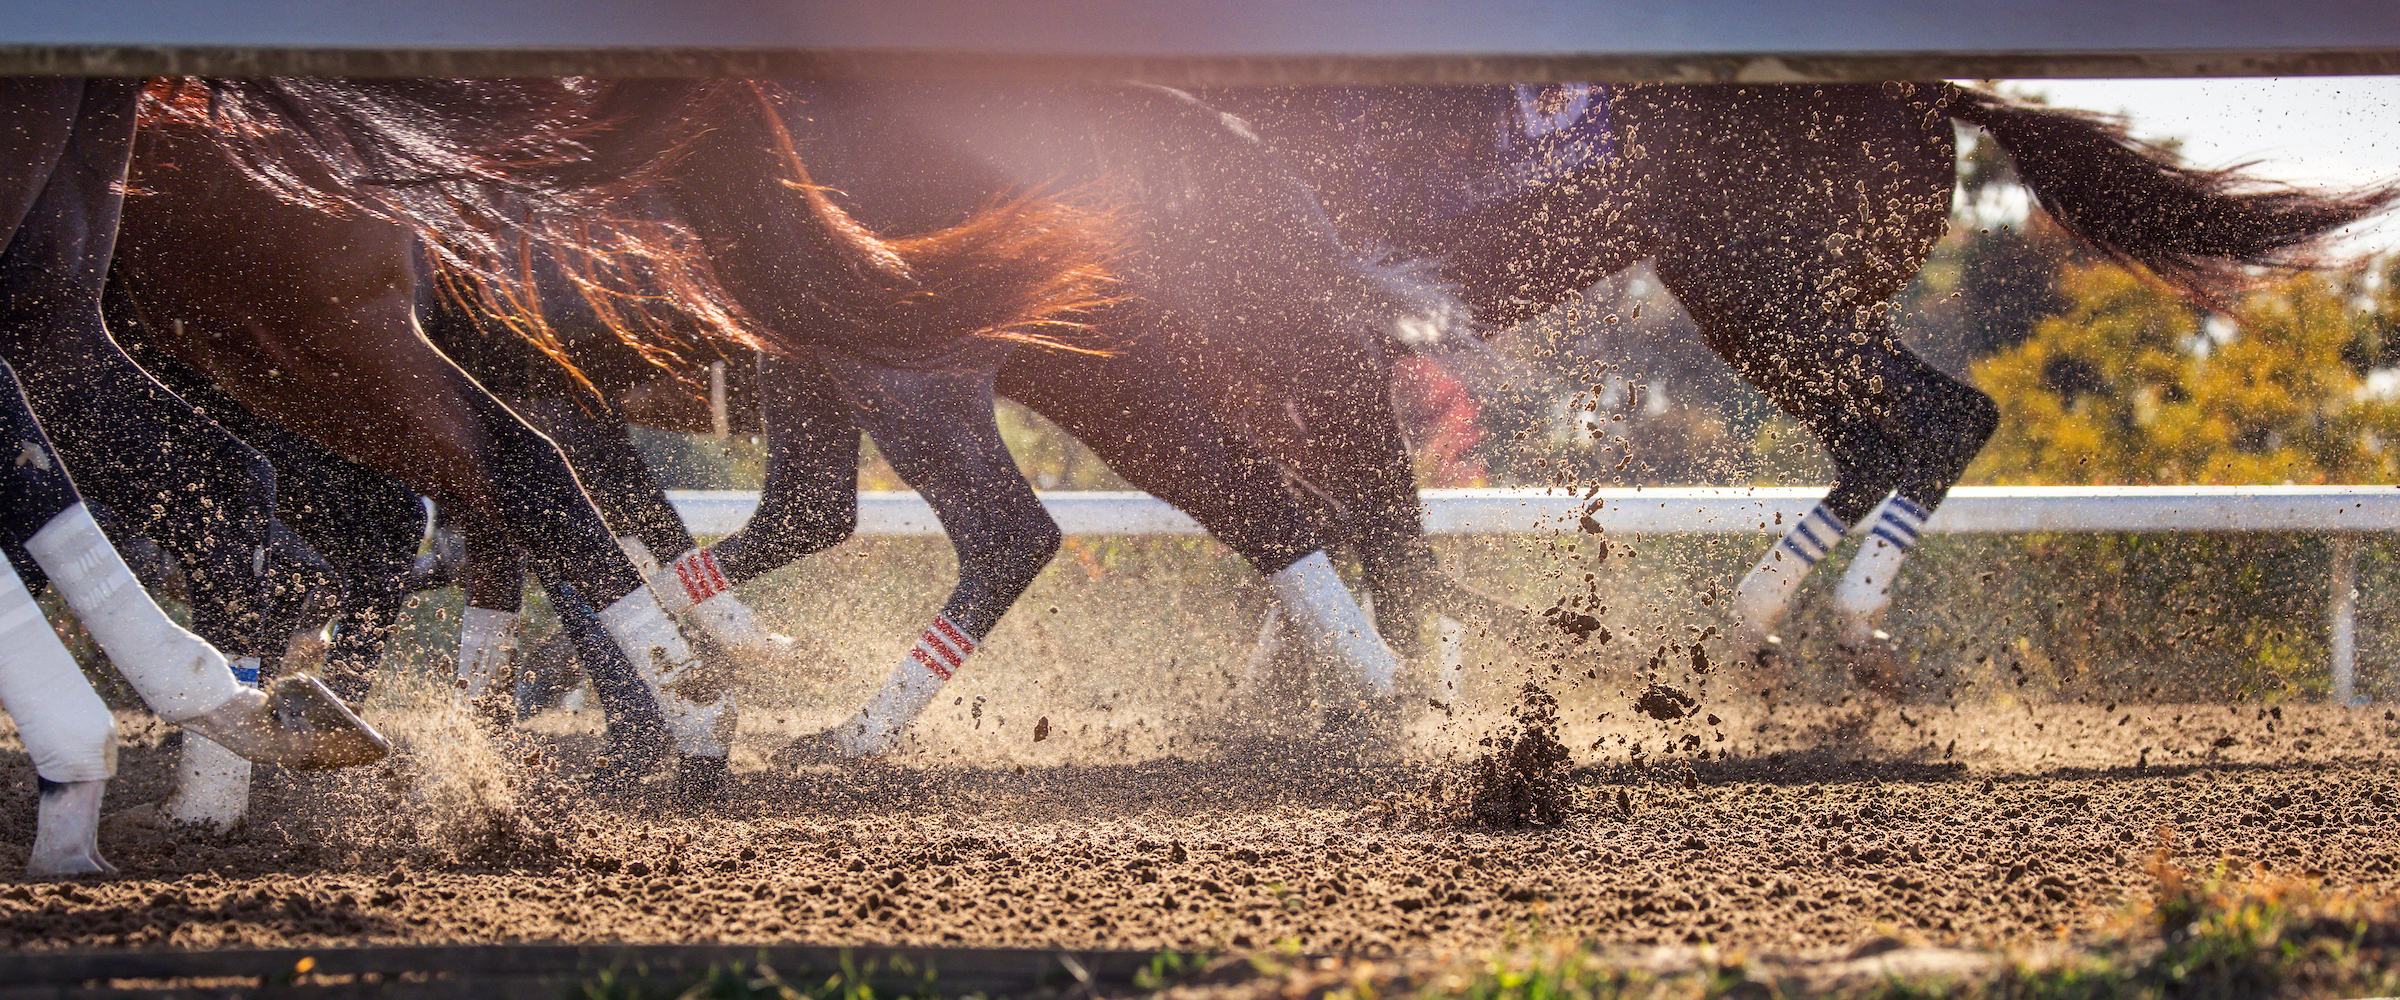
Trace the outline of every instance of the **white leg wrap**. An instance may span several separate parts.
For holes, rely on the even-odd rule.
[[[106,784],[104,779],[64,783],[46,788],[39,798],[35,839],[28,859],[27,874],[36,878],[51,878],[93,874],[114,875],[117,870],[101,856],[96,841]]]
[[[0,557],[0,706],[14,721],[38,776],[54,783],[103,782],[115,773],[117,741],[112,716],[6,559]]]
[[[1867,535],[1838,585],[1835,596],[1836,605],[1843,617],[1844,639],[1856,646],[1872,639],[1877,618],[1890,603],[1890,587],[1907,554],[1921,534],[1932,511],[1895,493],[1866,521]]]
[[[976,639],[944,616],[937,615],[873,698],[858,713],[833,732],[836,747],[855,756],[871,756],[889,751],[908,727],[979,645]]]
[[[1392,694],[1399,669],[1399,660],[1382,641],[1365,614],[1341,582],[1325,553],[1320,549],[1267,578],[1270,587],[1299,636],[1314,654],[1332,658],[1350,668],[1378,697]]]
[[[230,829],[245,818],[253,764],[219,744],[186,729],[177,765],[175,790],[160,804],[160,814],[170,821],[204,827],[220,833]]]
[[[680,752],[691,756],[726,757],[738,714],[726,681],[694,655],[649,588],[639,588],[599,613],[599,619],[642,676],[657,701]]]
[[[1748,634],[1737,638],[1753,650],[1763,648],[1788,610],[1789,604],[1810,569],[1839,543],[1848,530],[1821,502],[1803,516],[1738,584],[1732,601],[1738,627]]]
[[[1245,676],[1254,686],[1267,682],[1279,655],[1284,647],[1284,621],[1280,604],[1271,599],[1266,603],[1258,637],[1245,665]]]
[[[657,593],[659,603],[668,613],[681,613],[729,591],[732,585],[718,567],[710,550],[702,546],[680,555],[665,567],[650,574],[651,588]]]
[[[468,700],[473,701],[482,697],[489,689],[495,678],[512,675],[519,649],[522,618],[521,613],[470,607],[462,613],[459,647],[456,664],[457,676]]]
[[[616,536],[616,541],[620,548],[633,563],[635,567],[646,580],[656,578],[662,568],[656,558],[639,536]]]
[[[709,549],[702,547],[679,556],[663,569],[652,567],[651,587],[668,613],[683,615],[720,645],[754,660],[776,658],[789,640],[774,636],[757,624],[752,610],[730,591],[730,583],[717,566]]]
[[[159,717],[178,723],[223,705],[241,689],[223,655],[205,641],[173,622],[136,582],[131,571],[80,502],[58,515],[26,542],[27,549],[111,661]]]

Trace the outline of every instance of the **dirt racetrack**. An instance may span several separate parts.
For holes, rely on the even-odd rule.
[[[920,724],[921,742],[892,764],[791,768],[770,763],[773,750],[846,714],[948,580],[937,551],[920,567],[880,550],[902,585],[859,583],[865,550],[836,550],[766,610],[780,621],[843,621],[811,655],[830,665],[814,678],[752,683],[723,806],[682,813],[641,795],[589,798],[580,789],[595,713],[550,712],[500,742],[467,724],[429,679],[439,659],[399,666],[366,707],[402,748],[387,764],[328,776],[261,773],[248,827],[219,838],[112,826],[103,843],[123,879],[49,884],[16,883],[33,820],[30,768],[8,730],[0,733],[0,948],[32,950],[473,942],[747,942],[1270,950],[1375,956],[1572,939],[1624,946],[1700,942],[1793,955],[1838,955],[1879,937],[1978,947],[2089,936],[2153,890],[2145,863],[2166,843],[2183,866],[2321,876],[2329,886],[2400,894],[2400,721],[2386,707],[2336,708],[2306,694],[2219,703],[2118,703],[1999,682],[1880,708],[1820,691],[1779,701],[1730,693],[1742,671],[1663,669],[1637,634],[1686,635],[1717,567],[1611,565],[1626,589],[1609,621],[1620,641],[1518,656],[1479,637],[1452,715],[1419,706],[1399,753],[1343,754],[1292,737],[1288,710],[1228,697],[1257,624],[1230,570],[1175,551],[1095,558],[1071,549]],[[1515,733],[1509,708],[1528,679],[1558,694],[1558,738],[1571,756],[1556,826],[1496,829],[1461,815],[1484,739]],[[162,796],[168,779],[167,730],[130,713],[112,809]],[[1686,716],[1662,722],[1636,710],[1653,678],[1699,699]]]
[[[2142,863],[2166,836],[2187,864],[2219,857],[2348,886],[2400,888],[2400,776],[2382,755],[2400,730],[2381,710],[2287,711],[2273,734],[2256,714],[2156,706],[2122,727],[2092,711],[2052,715],[2038,735],[2024,712],[1947,713],[1906,726],[1891,709],[1869,721],[1834,710],[1778,710],[1819,745],[1658,766],[1605,765],[1575,770],[1567,822],[1550,830],[1504,831],[1443,826],[1416,805],[1440,769],[1428,763],[1349,766],[1274,762],[1251,749],[1104,766],[888,767],[739,772],[723,810],[698,817],[618,799],[568,808],[565,785],[519,765],[513,775],[409,773],[442,734],[419,731],[413,762],[370,776],[266,779],[251,829],[217,841],[114,831],[111,847],[122,881],[0,887],[0,942],[13,949],[166,948],[414,942],[595,941],[763,941],[1206,949],[1292,948],[1319,954],[1467,948],[1560,937],[1622,944],[1708,942],[1799,954],[1843,951],[1879,936],[1973,945],[2018,944],[2093,931],[2151,884]],[[2232,742],[2194,761],[2141,766],[2131,745],[2111,764],[2102,743],[2147,721],[2197,713]],[[1926,756],[1909,737],[1926,725],[1980,731],[1993,747]],[[141,746],[126,755],[127,800],[160,789],[162,754]],[[11,853],[29,839],[30,803],[21,792],[0,803]],[[2271,759],[2301,731],[2312,748],[2305,763]]]

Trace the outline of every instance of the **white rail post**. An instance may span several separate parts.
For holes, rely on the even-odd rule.
[[[2328,606],[2329,648],[2331,664],[2331,700],[2338,705],[2359,704],[2356,689],[2356,577],[2359,542],[2356,533],[2334,533],[2330,539],[2330,598]]]

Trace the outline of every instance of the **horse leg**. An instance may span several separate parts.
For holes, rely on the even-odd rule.
[[[1743,266],[1718,253],[1698,273],[1681,257],[1661,257],[1660,274],[1697,319],[1713,348],[1788,413],[1805,423],[1826,447],[1836,469],[1836,483],[1825,499],[1790,528],[1736,588],[1733,604],[1744,654],[1774,649],[1774,633],[1803,577],[1852,529],[1867,536],[1837,592],[1845,646],[1856,652],[1876,642],[1875,620],[1888,605],[1890,582],[1930,515],[1997,425],[1997,408],[1984,393],[1929,366],[1898,342],[1882,307],[1845,317],[1797,303],[1814,303],[1815,296],[1794,290],[1772,291],[1703,277],[1727,273],[1804,275],[1788,259]]]
[[[123,675],[162,717],[248,758],[299,767],[348,766],[382,757],[384,741],[313,681],[295,678],[268,695],[239,682],[218,650],[169,619],[140,588],[79,497],[69,492],[51,509],[18,511],[35,530],[22,540],[23,549],[75,612]],[[12,290],[0,332],[9,355],[86,373],[99,385],[123,385],[136,395],[130,406],[152,393],[172,399],[153,383],[121,381],[138,372],[109,341],[100,314],[100,288],[113,243],[132,122],[133,81],[87,81],[80,85],[77,105],[54,170],[19,217],[22,221],[0,261],[0,283]],[[19,437],[23,461],[55,463],[45,438]]]
[[[860,426],[836,387],[824,361],[811,354],[763,354],[759,360],[759,389],[768,450],[760,507],[740,529],[707,548],[677,559],[674,589],[688,589],[693,595],[710,591],[718,577],[731,587],[838,544],[855,532],[858,517],[857,476]]]
[[[116,872],[98,851],[97,838],[101,804],[107,782],[116,773],[117,745],[113,718],[16,572],[14,563],[24,557],[14,551],[0,561],[0,708],[11,716],[35,768],[39,790],[35,839],[26,870],[35,879]],[[30,514],[73,506],[73,489],[56,463],[21,461],[0,468],[0,512],[5,510],[9,548],[18,550],[23,540],[15,534]],[[43,455],[42,434],[12,377],[0,386],[0,432]]]
[[[1984,392],[1928,365],[1895,339],[1876,337],[1885,395],[1878,408],[1880,421],[1901,430],[1895,455],[1887,460],[1898,466],[1893,491],[1865,524],[1866,537],[1837,585],[1834,602],[1843,622],[1842,644],[1857,650],[1889,640],[1877,627],[1891,600],[1890,589],[1901,564],[1930,517],[1997,427],[1997,406]]]
[[[1192,516],[1266,578],[1280,608],[1311,652],[1341,665],[1377,697],[1391,695],[1400,669],[1397,660],[1334,572],[1316,530],[1271,463],[1198,403],[1203,395],[1145,337],[1108,356],[1052,351],[1019,351],[999,372],[998,391],[1028,405],[1088,445],[1121,477]]]
[[[134,287],[157,317],[186,320],[194,334],[177,338],[177,354],[213,376],[248,408],[443,501],[464,520],[505,525],[511,542],[575,593],[552,595],[563,604],[586,601],[617,652],[588,663],[611,720],[615,751],[610,778],[655,762],[662,727],[683,753],[685,789],[702,796],[719,784],[734,716],[719,670],[698,661],[615,542],[556,447],[479,387],[423,338],[412,321],[416,284],[410,243],[399,230],[371,219],[328,216],[291,206],[246,183],[216,184],[204,165],[233,169],[206,146],[158,129],[161,159],[188,158],[183,170],[155,170],[142,176],[144,237],[132,243]],[[189,268],[181,248],[196,242],[220,243],[241,258],[219,283],[174,280]],[[279,284],[270,296],[238,278],[249,272],[273,274]],[[324,407],[327,398],[348,400],[348,407]],[[347,247],[346,253],[325,254],[322,246]]]
[[[912,370],[885,366],[830,352],[819,353],[826,370],[843,389],[854,415],[902,478],[932,505],[959,558],[959,579],[939,611],[877,693],[858,712],[825,737],[833,752],[857,758],[893,750],[910,724],[981,643],[1058,549],[1062,536],[1007,452],[993,413],[993,373],[989,370]]]
[[[790,658],[792,641],[759,627],[752,611],[731,589],[749,576],[736,578],[722,570],[710,549],[700,547],[673,507],[651,469],[629,439],[627,424],[621,412],[598,401],[553,396],[527,402],[520,410],[555,441],[584,480],[609,484],[610,488],[593,492],[593,502],[617,534],[617,541],[647,577],[655,595],[670,614],[694,624],[707,639],[751,666],[771,666]],[[655,553],[675,554],[662,566]]]
[[[279,472],[278,519],[305,538],[331,564],[342,599],[325,624],[329,637],[320,672],[329,687],[350,702],[363,699],[372,685],[389,629],[398,619],[426,514],[417,495],[391,478],[345,460],[277,427],[263,445]]]

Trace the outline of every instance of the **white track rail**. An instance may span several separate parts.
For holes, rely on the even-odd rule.
[[[2357,534],[2400,531],[2400,486],[2242,486],[2238,487],[1964,487],[1954,490],[1932,519],[1928,530],[1939,533],[2305,532],[2333,535],[2328,614],[2333,698],[2345,704],[2356,700],[2355,634]],[[1823,494],[1823,488],[1767,488],[1551,489],[1426,490],[1421,493],[1427,531],[1436,534],[1524,534],[1575,529],[1586,513],[1612,534],[1777,534],[1782,524],[1805,513]],[[1203,529],[1181,512],[1139,492],[1049,492],[1041,498],[1066,535],[1200,535]],[[861,495],[859,534],[886,536],[940,536],[941,528],[929,507],[914,493],[872,492]],[[696,535],[724,535],[740,527],[757,507],[758,494],[744,491],[672,491],[669,496]]]

